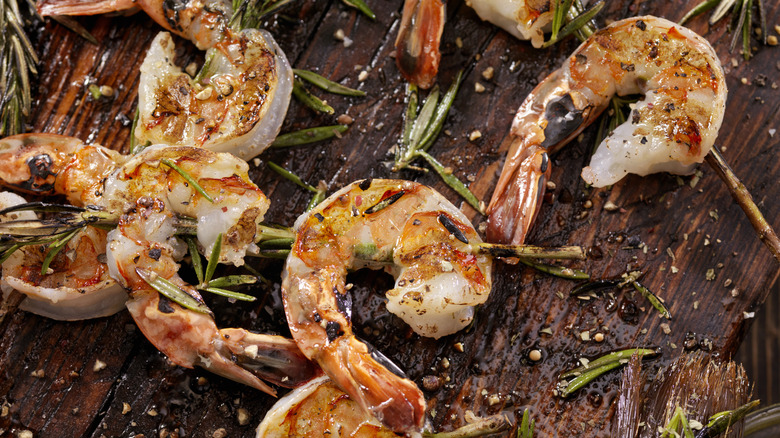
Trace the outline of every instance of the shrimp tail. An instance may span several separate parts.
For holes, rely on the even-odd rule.
[[[322,367],[331,370],[342,370],[342,372],[329,374],[335,382],[367,411],[371,412],[378,420],[396,432],[406,432],[419,431],[423,425],[426,403],[422,393],[415,383],[402,375],[402,371],[380,353],[353,336],[343,337],[326,347],[328,351],[319,358]]]
[[[69,15],[79,16],[84,15],[92,15],[105,14],[119,12],[134,12],[139,9],[135,0],[87,0],[39,0],[37,3],[37,8],[40,15],[44,17],[48,16]]]
[[[549,178],[550,168],[548,153],[542,148],[536,147],[523,149],[520,154],[516,154],[505,165],[499,182],[499,186],[493,194],[488,210],[488,216],[487,239],[492,242],[501,243],[522,244],[537,216],[545,192],[546,182]]]
[[[554,153],[579,134],[603,112],[607,105],[595,105],[577,91],[571,89],[563,79],[560,72],[556,71],[538,84],[518,110],[511,131],[512,140],[507,159],[488,207],[488,222],[487,237],[489,241],[500,243],[522,244],[538,213],[551,170],[549,154]]]
[[[323,374],[321,369],[315,364],[307,359],[293,340],[280,336],[254,333],[238,328],[220,329],[220,334],[225,344],[234,356],[236,363],[264,380],[283,387],[293,388]]]
[[[404,5],[402,19],[398,35],[395,43],[396,51],[396,63],[403,76],[409,81],[425,89],[429,88],[433,85],[438,69],[441,56],[439,47],[444,25],[446,8],[445,2],[441,0],[406,0]]]
[[[216,374],[275,396],[277,392],[262,379],[285,386],[293,386],[317,376],[319,372],[293,345],[274,336],[255,335],[239,329],[228,329],[218,330],[211,315],[188,310],[162,297],[155,290],[133,291],[131,299],[126,305],[135,321],[148,340],[175,364],[187,368],[201,367]],[[277,347],[280,351],[270,352]],[[285,373],[290,379],[284,378]]]

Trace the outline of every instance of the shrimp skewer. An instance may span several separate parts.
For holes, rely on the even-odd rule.
[[[3,265],[3,282],[11,285],[24,284],[20,291],[29,295],[55,282],[57,291],[72,289],[83,301],[74,298],[69,307],[83,307],[81,317],[100,310],[89,306],[102,304],[90,297],[105,293],[105,287],[98,286],[85,295],[72,283],[80,281],[75,268],[83,265],[120,284],[121,299],[147,338],[174,363],[189,368],[197,365],[228,378],[272,394],[276,391],[260,379],[284,386],[295,386],[320,373],[305,357],[293,341],[282,337],[250,333],[242,329],[218,329],[197,290],[178,276],[178,261],[185,255],[187,246],[175,236],[178,216],[187,216],[195,219],[198,244],[202,252],[211,253],[219,237],[223,235],[219,261],[240,266],[247,251],[253,249],[258,227],[269,204],[264,194],[249,180],[247,163],[229,154],[221,154],[194,147],[152,147],[130,159],[98,146],[88,146],[72,138],[43,134],[30,134],[0,139],[0,162],[18,167],[19,172],[12,172],[11,166],[0,167],[0,179],[4,184],[40,193],[64,194],[76,205],[92,204],[108,217],[116,218],[119,226],[110,232],[87,228],[82,233],[102,233],[91,239],[92,251],[80,253],[72,265],[51,265],[59,269],[47,276],[20,275],[30,272],[28,253]],[[174,285],[206,311],[192,310],[161,296],[149,283],[161,278]],[[70,310],[59,310],[59,297],[51,298],[48,308],[58,315],[70,315]],[[210,197],[210,202],[174,168],[188,174]],[[74,239],[75,250],[81,248],[81,240]]]
[[[139,119],[134,134],[141,144],[195,145],[219,152],[230,152],[246,160],[256,157],[271,144],[279,132],[291,98],[293,73],[286,56],[268,32],[256,29],[234,30],[229,25],[233,14],[232,2],[224,0],[177,0],[173,1],[147,0],[130,1],[120,0],[101,1],[87,7],[79,2],[57,0],[46,2],[38,7],[42,15],[93,14],[111,12],[136,6],[141,8],[162,27],[192,41],[200,50],[207,50],[205,70],[193,79],[173,63],[176,48],[169,32],[162,32],[154,39],[142,65],[139,89]]]
[[[690,30],[661,18],[646,16],[618,21],[594,34],[580,46],[561,68],[550,75],[536,87],[519,108],[511,129],[513,139],[505,164],[488,208],[488,241],[518,244],[523,242],[538,210],[550,170],[548,154],[558,150],[596,119],[614,95],[643,94],[643,99],[637,102],[628,121],[621,125],[599,145],[588,166],[583,169],[582,178],[596,188],[613,184],[629,173],[643,175],[663,171],[687,175],[707,155],[714,143],[724,115],[727,90],[723,71],[716,54],[707,41]]]
[[[361,268],[384,269],[396,277],[395,288],[387,292],[387,308],[408,323],[418,334],[437,338],[459,331],[473,319],[474,307],[487,299],[491,286],[491,258],[484,255],[473,255],[471,244],[478,245],[481,241],[467,218],[441,195],[429,188],[412,182],[389,180],[365,180],[347,186],[298,219],[295,225],[296,239],[283,272],[282,292],[288,321],[293,337],[305,355],[320,364],[324,372],[366,411],[371,413],[392,430],[399,432],[417,432],[422,426],[426,403],[422,394],[413,382],[386,368],[382,360],[354,335],[351,325],[351,301],[345,285],[346,271]]]

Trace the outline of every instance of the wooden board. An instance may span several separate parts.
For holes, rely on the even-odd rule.
[[[679,356],[687,335],[695,338],[695,347],[724,358],[733,356],[770,289],[777,288],[778,267],[711,168],[700,166],[701,178],[668,176],[630,177],[608,189],[588,189],[578,175],[596,135],[593,128],[553,158],[552,180],[557,185],[527,240],[540,245],[578,244],[588,248],[591,259],[573,266],[588,270],[594,278],[613,278],[628,270],[644,271],[643,283],[665,300],[674,316],[667,334],[657,313],[640,295],[615,290],[613,296],[585,301],[565,297],[574,284],[518,266],[496,264],[494,289],[471,330],[435,341],[418,337],[384,309],[381,293],[392,284],[389,277],[368,272],[355,273],[355,329],[419,382],[427,375],[436,375],[447,381],[439,389],[427,392],[431,424],[443,431],[464,424],[466,412],[517,414],[530,407],[540,436],[607,436],[619,380],[616,372],[600,378],[569,400],[552,395],[558,373],[575,365],[580,356],[592,358],[612,350],[640,346],[661,346],[664,354],[647,365],[656,369]],[[0,419],[4,431],[30,430],[37,436],[211,436],[221,428],[231,436],[250,436],[275,399],[203,371],[175,368],[142,337],[125,311],[108,318],[70,323],[56,322],[17,310],[0,321],[0,399],[9,409]],[[373,22],[337,1],[309,0],[289,7],[269,26],[294,66],[311,70],[369,93],[365,98],[326,96],[337,116],[320,116],[295,102],[290,109],[284,131],[333,123],[339,114],[349,114],[355,121],[343,138],[318,145],[266,152],[251,175],[272,200],[269,220],[290,226],[309,200],[310,195],[265,168],[268,160],[291,169],[308,182],[326,181],[331,192],[356,179],[371,177],[407,178],[434,186],[453,201],[461,202],[434,174],[409,171],[394,174],[385,165],[401,129],[405,90],[392,56],[401,2],[369,2],[379,17]],[[443,38],[440,83],[447,87],[458,69],[465,69],[465,79],[442,136],[429,151],[487,201],[503,162],[508,130],[514,111],[536,83],[556,68],[577,44],[571,40],[547,50],[536,50],[483,22],[460,1],[448,4],[448,25]],[[34,38],[42,60],[30,130],[70,135],[126,152],[137,97],[138,67],[158,27],[141,13],[131,17],[92,17],[78,20],[101,42],[95,46],[50,21]],[[727,51],[730,38],[724,22],[710,27],[702,16],[689,24],[713,44],[726,67],[730,101],[718,143],[773,225],[780,228],[780,165],[776,159],[780,136],[768,134],[780,125],[778,48],[760,47],[750,63]],[[262,299],[250,306],[211,299],[220,326],[287,334],[278,287],[281,262],[256,263],[275,284],[251,291]],[[615,0],[602,12],[599,21],[652,13],[677,21],[689,6],[685,1],[655,2]],[[113,86],[117,91],[116,99],[93,99],[86,90],[89,83]],[[203,57],[190,45],[182,41],[177,53],[184,64]],[[769,26],[780,21],[780,4],[765,1]],[[582,341],[581,332],[604,333],[604,342]],[[332,36],[339,28],[353,41],[348,48]],[[543,359],[533,364],[526,356],[533,347],[542,351]],[[621,207],[616,213],[602,210],[608,200]],[[485,219],[465,207],[477,226]],[[490,66],[496,71],[490,80],[480,74]],[[469,132],[479,130],[483,137],[469,142]],[[239,424],[239,413],[249,416],[246,424]],[[482,94],[475,91],[477,81],[486,87]],[[357,79],[362,71],[369,72],[365,82]]]

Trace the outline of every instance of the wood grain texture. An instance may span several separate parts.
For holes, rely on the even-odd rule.
[[[630,177],[607,189],[589,189],[579,177],[596,133],[593,126],[577,141],[553,157],[552,181],[556,183],[527,241],[543,245],[578,244],[589,249],[590,259],[571,265],[589,271],[594,278],[613,278],[630,269],[645,272],[642,282],[666,302],[675,318],[668,323],[640,296],[625,289],[588,301],[566,297],[574,284],[518,266],[496,263],[494,289],[472,329],[436,341],[419,337],[384,309],[382,292],[392,286],[390,277],[370,272],[353,273],[355,330],[420,382],[425,375],[437,375],[447,382],[427,394],[431,424],[444,431],[464,424],[467,410],[482,415],[504,412],[513,416],[530,407],[540,436],[607,436],[619,382],[619,372],[603,376],[568,400],[552,396],[559,372],[576,365],[579,357],[592,358],[618,348],[661,346],[663,355],[645,363],[652,370],[669,363],[681,353],[687,336],[693,349],[704,349],[721,358],[732,358],[753,321],[746,312],[757,312],[771,290],[778,291],[778,267],[713,171],[702,164],[700,178],[667,176]],[[72,323],[58,322],[17,311],[0,320],[0,400],[10,408],[0,425],[6,431],[32,430],[36,436],[210,436],[221,427],[231,436],[254,436],[254,429],[275,399],[203,371],[175,368],[142,337],[125,311],[108,318]],[[331,192],[356,179],[371,177],[407,178],[434,186],[453,201],[461,202],[434,174],[405,171],[395,175],[385,166],[402,126],[405,87],[391,56],[401,8],[400,1],[368,1],[379,17],[373,22],[337,1],[307,0],[288,7],[269,27],[295,67],[313,70],[342,83],[369,92],[363,99],[323,95],[336,110],[336,116],[320,116],[293,102],[284,131],[334,123],[338,114],[348,114],[355,120],[344,137],[327,143],[266,152],[250,174],[273,201],[268,221],[291,225],[308,201],[310,195],[265,168],[266,160],[282,165],[312,184],[324,179]],[[467,73],[442,136],[429,151],[487,201],[502,166],[512,115],[526,95],[577,46],[572,40],[538,51],[483,22],[460,1],[449,3],[448,24],[443,36],[440,84],[446,88],[460,68]],[[47,23],[35,39],[42,61],[30,131],[66,134],[126,152],[137,96],[138,68],[158,27],[141,14],[130,17],[94,17],[79,20],[101,43],[94,46],[54,23]],[[774,227],[780,227],[780,162],[776,159],[780,136],[767,133],[780,127],[778,48],[760,47],[751,62],[727,51],[730,38],[723,23],[710,27],[702,16],[688,25],[711,41],[727,69],[729,92],[727,114],[717,142]],[[276,284],[250,291],[260,298],[255,304],[232,304],[212,298],[220,327],[243,327],[258,331],[287,334],[279,292],[280,262],[253,262]],[[685,1],[651,2],[616,0],[609,2],[599,21],[650,13],[677,21],[689,6]],[[118,92],[114,99],[92,99],[87,84],[110,85]],[[176,58],[186,64],[203,56],[181,39]],[[766,2],[768,24],[780,23],[780,3]],[[582,331],[605,334],[604,342],[582,341]],[[354,41],[348,48],[332,36],[338,28]],[[543,359],[535,364],[526,355],[532,349],[542,350]],[[622,208],[614,213],[602,210],[608,200]],[[477,226],[485,220],[464,204]],[[488,66],[496,70],[491,80],[480,75]],[[238,424],[239,410],[249,416],[248,424]],[[483,137],[469,142],[468,134],[479,129]],[[484,94],[475,92],[476,81],[486,86]],[[767,78],[765,87],[757,85],[759,74]],[[361,71],[369,72],[366,81],[357,80]]]

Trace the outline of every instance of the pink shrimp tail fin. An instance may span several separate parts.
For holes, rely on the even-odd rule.
[[[426,406],[424,396],[415,383],[390,371],[386,366],[397,368],[379,353],[380,360],[387,363],[380,364],[372,354],[368,346],[353,336],[344,336],[327,346],[317,360],[333,381],[353,399],[385,425],[396,432],[418,432],[422,430]]]
[[[487,240],[494,243],[513,244],[523,244],[528,233],[538,213],[545,191],[546,182],[550,174],[549,158],[545,149],[539,146],[517,148],[517,153],[511,153],[505,164],[488,208],[487,235]],[[515,150],[517,145],[513,144],[511,150]]]
[[[159,293],[153,290],[135,290],[126,305],[136,323],[149,341],[175,364],[187,368],[199,366],[221,376],[276,396],[276,390],[263,381],[263,379],[285,386],[296,386],[320,374],[319,369],[305,358],[294,342],[275,336],[256,335],[240,329],[230,329],[218,330],[211,315],[186,309],[166,299],[161,299]]]
[[[405,0],[402,19],[395,45],[396,49],[396,63],[403,76],[409,81],[416,84],[422,88],[429,88],[433,85],[438,69],[441,56],[439,47],[444,25],[446,8],[444,1],[440,0]]]
[[[304,383],[323,374],[321,369],[304,355],[293,340],[279,336],[253,333],[239,328],[220,329],[220,335],[233,356],[233,361],[242,368],[267,381],[283,387],[292,388],[299,386]]]
[[[122,11],[128,11],[137,9],[138,7],[135,0],[38,0],[37,5],[38,12],[42,16],[73,15],[93,15],[104,14]]]

